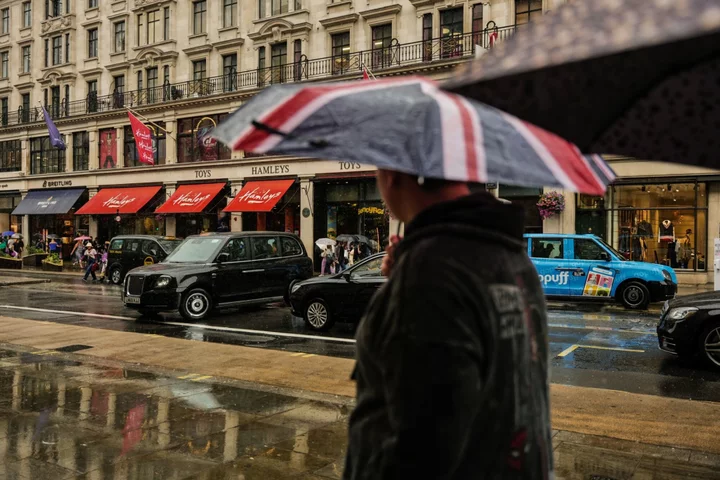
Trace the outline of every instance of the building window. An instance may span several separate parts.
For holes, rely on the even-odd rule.
[[[164,10],[163,34],[163,40],[168,40],[170,36],[170,7],[165,7]]]
[[[170,84],[170,67],[166,65],[163,68],[163,100],[166,101],[172,99],[173,90]]]
[[[30,93],[25,93],[21,95],[21,122],[30,122]]]
[[[206,32],[206,0],[200,0],[193,3],[193,34],[202,34]]]
[[[9,34],[10,30],[10,12],[9,8],[5,8],[1,10],[1,15],[0,34]]]
[[[471,23],[473,38],[473,46],[481,46],[486,47],[483,42],[483,37],[482,33],[484,28],[483,21],[483,3],[479,3],[472,6],[472,25]]]
[[[22,153],[20,140],[11,140],[9,141],[0,142],[0,172],[19,171],[22,169],[22,164],[21,155]]]
[[[281,83],[285,81],[285,65],[287,62],[287,42],[275,44],[271,45],[271,62],[272,72],[271,83]]]
[[[68,117],[69,113],[70,91],[70,87],[69,85],[65,85],[64,99],[63,110],[64,108],[63,115]]]
[[[515,25],[522,25],[527,24],[539,18],[542,14],[542,0],[515,0]]]
[[[294,0],[294,7],[295,11],[301,10],[302,8],[301,0]]]
[[[61,101],[60,92],[60,86],[52,86],[50,90],[51,94],[51,98],[50,111],[52,118],[58,118],[60,115],[60,105]]]
[[[708,214],[708,190],[706,184],[696,182],[668,183],[658,184],[617,185],[612,187],[611,230],[611,244],[625,257],[632,260],[664,264],[676,269],[703,271],[707,270],[708,238],[707,232]]]
[[[121,21],[114,24],[114,46],[115,52],[124,52],[126,47],[125,41],[125,37],[126,25],[125,21]]]
[[[8,78],[9,74],[9,52],[5,51],[0,53],[0,78]]]
[[[155,165],[161,165],[166,163],[166,137],[164,129],[166,125],[162,122],[157,122],[155,125],[147,125],[151,131]],[[139,157],[136,146],[134,135],[130,126],[124,126],[124,143],[123,148],[124,166],[128,167],[149,166],[139,161]]]
[[[57,17],[62,15],[62,0],[45,0],[45,17],[48,18]],[[69,4],[70,0],[68,0],[68,10],[69,8]]]
[[[87,108],[88,112],[96,112],[98,108],[97,96],[97,87],[98,85],[97,80],[91,80],[87,82]]]
[[[158,93],[157,89],[158,85],[158,68],[156,67],[146,69],[147,89],[147,97],[148,103],[153,103],[157,101],[158,97]]]
[[[266,17],[266,0],[257,0],[258,4],[258,18],[261,19]]]
[[[88,9],[98,8],[98,0],[88,0]]]
[[[233,91],[237,89],[237,54],[223,55],[223,91]]]
[[[138,13],[137,18],[137,28],[136,37],[137,45],[139,46],[143,45],[142,35],[143,31],[143,15]]]
[[[224,28],[235,26],[236,22],[237,10],[237,0],[223,0],[223,26]]]
[[[463,48],[463,6],[442,11],[440,19],[441,23],[440,26],[442,47],[441,48],[441,54],[443,58],[458,56],[462,56]]]
[[[423,51],[423,61],[432,61],[433,57],[432,40],[432,36],[433,16],[431,13],[423,14],[422,23],[422,29]]]
[[[296,39],[293,43],[293,61],[294,75],[293,77],[295,81],[300,81],[303,75],[302,54],[302,40]]]
[[[263,46],[258,48],[258,87],[261,87],[265,85],[265,78],[267,74],[265,70],[266,66],[266,47]]]
[[[98,55],[98,30],[99,29],[96,28],[88,30],[88,58],[96,58]]]
[[[118,93],[123,94],[125,90],[125,76],[123,75],[113,76],[114,87],[114,91]]]
[[[77,132],[73,134],[73,171],[80,171],[89,170],[89,132]]]
[[[169,84],[170,82],[170,67],[168,66],[164,66],[163,69],[163,83],[165,84]]]
[[[50,53],[49,44],[49,39],[46,38],[44,41],[44,65],[45,67],[49,67],[49,51]]]
[[[32,15],[31,2],[27,1],[22,4],[23,10],[23,28],[28,28],[32,26]]]
[[[22,73],[29,73],[31,69],[31,46],[22,46]]]
[[[54,147],[50,143],[49,137],[41,137],[39,138],[32,138],[30,142],[31,170],[31,174],[61,173],[65,171],[65,151]]]
[[[333,74],[341,74],[347,72],[349,68],[350,52],[350,32],[344,32],[331,35],[332,51],[332,62]]]
[[[137,74],[137,90],[140,91],[143,89],[143,73],[142,71],[138,71]]]
[[[392,62],[392,53],[391,49],[392,35],[392,24],[389,23],[372,27],[372,64],[373,68],[389,66]]]
[[[147,32],[146,34],[147,44],[154,44],[160,40],[160,11],[156,10],[147,13]]]
[[[0,99],[0,125],[5,126],[8,124],[9,106],[9,100],[6,96]]]
[[[289,12],[289,0],[271,0],[272,15],[278,15]]]
[[[212,123],[202,117],[192,117],[178,120],[177,127],[177,159],[178,163],[185,163],[203,161],[228,160],[231,156],[231,150],[223,144],[212,139],[203,139],[209,128],[212,127]],[[208,117],[218,124],[226,118],[228,114],[222,114],[218,115],[208,115]]]
[[[70,33],[66,33],[65,36],[65,63],[69,63],[70,61]]]
[[[52,65],[58,65],[62,63],[62,36],[52,37]]]
[[[98,150],[99,166],[100,169],[111,169],[117,167],[117,132],[115,128],[107,128],[98,131],[99,146]]]
[[[208,86],[205,81],[206,77],[206,60],[199,60],[193,62],[193,78],[194,82],[193,87],[193,93],[203,95],[208,93],[207,88]]]

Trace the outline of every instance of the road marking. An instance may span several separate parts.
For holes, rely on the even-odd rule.
[[[315,354],[305,354],[301,356],[304,358],[308,358],[316,356]]]
[[[213,378],[212,376],[204,375],[205,376],[201,376],[190,379],[190,380],[195,382],[199,381],[206,380]]]
[[[192,374],[187,374],[182,376],[176,377],[179,379],[187,379],[194,378],[199,376],[199,374],[191,373]]]
[[[578,347],[583,348],[595,349],[600,350],[617,351],[626,352],[641,353],[645,353],[645,350],[636,349],[632,349],[616,347],[609,347],[589,345],[577,345]]]
[[[584,326],[565,324],[548,324],[548,328],[560,328],[581,330],[610,331],[620,333],[625,333],[641,335],[650,335],[654,336],[657,334],[653,331],[644,331],[621,329],[614,328],[610,327],[592,326]]]
[[[566,349],[556,356],[559,357],[564,357],[575,351],[579,346],[577,345],[572,345],[572,346]]]
[[[289,356],[295,357],[298,357],[304,355],[304,352],[297,352],[299,353],[294,353]]]
[[[135,318],[118,316],[103,314],[97,314],[82,312],[59,310],[28,307],[9,305],[0,305],[0,308],[15,310],[30,311],[45,313],[49,313],[73,315],[77,315],[95,318],[101,318],[121,320],[132,321],[136,320]]]

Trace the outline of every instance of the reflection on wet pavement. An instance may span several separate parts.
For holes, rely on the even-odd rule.
[[[114,480],[145,479],[268,480],[286,478],[323,480],[341,478],[346,447],[346,432],[349,407],[339,403],[314,400],[228,383],[209,383],[125,368],[121,365],[95,365],[72,355],[33,355],[8,349],[0,349],[0,479],[110,479]],[[718,459],[700,452],[645,445],[559,431],[554,438],[557,479],[630,479],[718,478]]]

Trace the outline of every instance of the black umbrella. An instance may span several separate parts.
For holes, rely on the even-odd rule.
[[[450,90],[491,105],[557,134],[576,144],[583,152],[627,155],[643,159],[662,160],[720,168],[720,68],[720,2],[716,0],[583,0],[562,6],[521,30],[512,38],[496,46],[487,54],[465,66],[445,87]]]

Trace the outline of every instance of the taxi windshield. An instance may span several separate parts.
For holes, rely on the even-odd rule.
[[[223,245],[225,239],[221,238],[205,237],[191,237],[182,242],[165,260],[166,263],[209,263],[214,259],[218,249]]]

